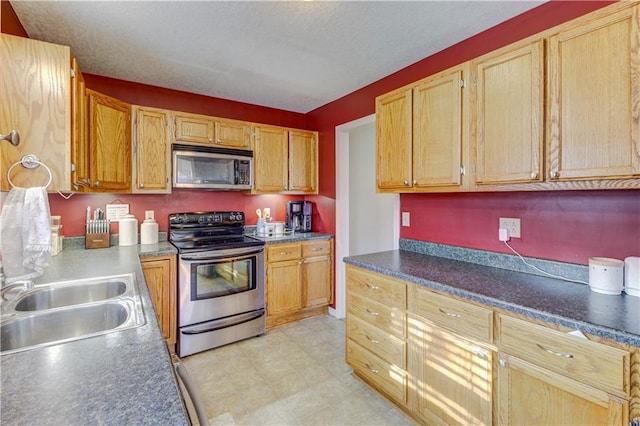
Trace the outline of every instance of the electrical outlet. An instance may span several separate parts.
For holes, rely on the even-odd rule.
[[[510,238],[520,238],[521,236],[520,218],[499,218],[499,228],[508,229],[508,234]]]

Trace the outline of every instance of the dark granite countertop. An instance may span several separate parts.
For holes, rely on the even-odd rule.
[[[533,318],[568,327],[615,341],[640,347],[640,298],[626,295],[613,296],[596,293],[590,290],[589,286],[535,275],[439,257],[403,250],[388,251],[344,258],[346,263],[399,278],[440,291]]]
[[[2,389],[0,423],[8,425],[34,424],[67,425],[105,424],[124,425],[189,424],[173,369],[173,364],[160,330],[139,261],[139,256],[163,255],[176,253],[174,247],[165,242],[157,244],[87,250],[81,249],[66,249],[53,258],[54,262],[35,283],[40,284],[64,280],[130,273],[135,274],[146,320],[144,326],[67,343],[0,356],[1,378]]]

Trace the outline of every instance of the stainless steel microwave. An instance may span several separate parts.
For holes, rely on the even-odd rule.
[[[253,180],[253,152],[242,150],[192,145],[172,144],[172,167],[173,171],[172,186],[176,188],[184,188],[217,190],[244,190],[251,189]]]

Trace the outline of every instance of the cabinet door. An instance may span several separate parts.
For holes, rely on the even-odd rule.
[[[287,129],[277,127],[263,126],[254,126],[254,175],[255,179],[254,190],[258,192],[278,192],[288,190],[288,133]]]
[[[484,57],[474,62],[476,81],[475,116],[476,152],[476,183],[485,184],[519,182],[535,182],[543,180],[542,161],[544,126],[543,113],[544,103],[544,62],[543,39],[518,48],[511,48]]]
[[[91,192],[131,192],[131,172],[132,168],[131,155],[131,108],[130,104],[91,90],[87,90],[89,101],[89,172],[91,183]]]
[[[168,111],[137,107],[136,112],[136,125],[134,150],[135,162],[135,172],[136,176],[134,190],[136,192],[170,192],[171,188],[169,177],[170,171],[170,144],[168,126],[169,122]]]
[[[462,69],[458,68],[452,71],[426,81],[417,86],[413,90],[413,148],[412,153],[413,187],[445,186],[461,186],[462,150]]]
[[[568,425],[626,425],[628,421],[628,403],[625,399],[613,396],[575,381],[570,378],[504,354],[499,354],[499,364],[497,368],[498,404],[498,412],[497,423],[501,425]]]
[[[188,114],[176,113],[174,118],[175,130],[175,140],[179,142],[193,142],[210,144],[214,142],[214,132],[215,128],[213,119],[208,117]]]
[[[47,191],[69,190],[71,181],[71,57],[69,47],[0,33],[0,134],[6,134],[15,129],[20,136],[20,144],[15,147],[7,142],[0,143],[0,190],[7,191],[11,189],[6,174],[8,169],[25,155],[34,153],[51,171],[53,177]],[[14,185],[22,187],[43,186],[48,182],[49,174],[43,167],[30,169],[17,165],[11,172],[10,178]]]
[[[411,89],[403,89],[376,98],[376,166],[377,188],[383,190],[394,190],[398,192],[410,188],[413,180],[412,175],[412,93]]]
[[[639,7],[635,6],[604,18],[592,21],[560,33],[550,38],[550,115],[551,123],[548,156],[549,179],[564,180],[607,178],[622,178],[640,175],[640,74],[638,70],[640,60]]]
[[[301,310],[301,261],[297,259],[295,260],[269,263],[267,275],[267,315],[273,315]]]
[[[289,179],[288,190],[293,191],[300,191],[306,193],[317,193],[317,177],[318,163],[317,132],[309,132],[289,130],[289,150],[288,157]]]
[[[303,293],[304,307],[308,307],[326,305],[331,303],[332,295],[332,270],[330,256],[320,256],[303,259],[303,286],[302,284]]]
[[[175,347],[177,332],[177,324],[176,316],[177,312],[176,297],[176,261],[174,257],[153,257],[141,259],[142,268],[162,333],[167,342],[172,353]]]
[[[417,316],[409,315],[409,374],[413,382],[409,385],[411,402],[414,411],[428,424],[445,424],[492,425],[492,352],[427,323]]]
[[[88,106],[87,101],[85,80],[74,57],[72,63],[73,74],[72,95],[72,134],[71,155],[72,169],[71,180],[74,190],[84,192],[89,182],[89,163],[87,117],[87,112]]]
[[[251,127],[250,123],[246,122],[231,120],[223,120],[217,119],[215,122],[215,143],[226,147],[230,147],[238,149],[250,149],[250,137]]]

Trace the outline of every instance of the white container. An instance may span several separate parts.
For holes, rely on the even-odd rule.
[[[138,241],[137,228],[138,230],[138,221],[133,214],[128,214],[119,219],[119,246],[129,246],[136,245]]]
[[[275,222],[274,225],[275,234],[276,236],[280,236],[284,234],[285,228],[285,223],[283,222]]]
[[[626,257],[625,260],[624,272],[625,276],[625,292],[629,295],[637,297],[640,297],[640,257]]]
[[[158,242],[158,223],[153,219],[145,219],[141,226],[141,233],[140,239],[141,244],[154,244]]]
[[[623,289],[623,285],[624,275],[623,277],[624,262],[620,260],[616,259],[601,257],[589,257],[589,285],[592,291],[603,294],[612,295],[620,295]]]

